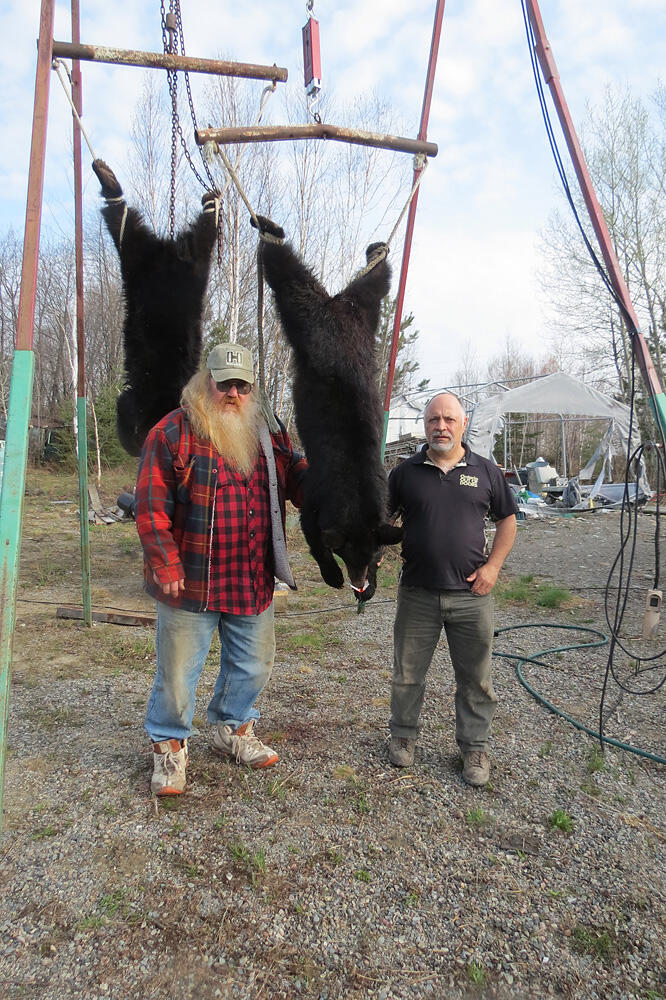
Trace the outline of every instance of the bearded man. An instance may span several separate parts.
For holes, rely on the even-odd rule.
[[[153,745],[152,793],[159,796],[184,792],[196,689],[215,628],[221,637],[220,670],[207,711],[213,751],[255,768],[272,766],[279,756],[254,735],[254,725],[260,714],[254,703],[271,676],[275,653],[273,594],[275,577],[296,588],[287,560],[284,526],[286,498],[299,507],[307,462],[292,447],[285,429],[277,420],[271,433],[257,400],[253,361],[249,350],[228,342],[215,347],[207,357],[206,368],[193,376],[182,392],[181,407],[168,414],[149,432],[142,450],[136,492],[136,522],[144,553],[145,589],[157,600],[156,673],[144,724]]]

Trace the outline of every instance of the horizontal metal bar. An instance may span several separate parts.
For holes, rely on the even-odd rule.
[[[196,143],[201,146],[210,141],[220,144],[240,144],[250,142],[280,141],[318,138],[335,140],[355,144],[384,148],[415,154],[421,153],[427,156],[436,156],[438,152],[437,144],[425,141],[389,135],[366,132],[325,124],[310,124],[291,126],[263,126],[197,129],[195,133]]]
[[[133,626],[140,625],[155,625],[157,618],[156,614],[144,613],[128,613],[92,611],[92,621]],[[56,618],[61,619],[86,620],[83,608],[69,605],[56,607]]]
[[[285,82],[288,77],[288,69],[275,66],[270,66],[206,59],[170,54],[121,49],[92,45],[76,44],[54,40],[52,48],[53,57],[132,66],[204,73],[215,75]]]

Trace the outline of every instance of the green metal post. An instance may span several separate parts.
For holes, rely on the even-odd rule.
[[[11,377],[3,474],[0,495],[0,579],[2,599],[0,626],[0,817],[2,806],[2,790],[4,786],[4,777],[11,668],[22,520],[28,450],[28,429],[31,411],[34,370],[34,352],[30,350],[17,350],[14,355]]]
[[[11,666],[22,520],[34,371],[33,340],[46,143],[55,0],[42,0],[40,20],[31,147],[28,180],[21,286],[16,333],[16,345],[11,376],[3,478],[0,497],[0,825],[2,821],[2,805]]]
[[[81,148],[81,130],[79,119],[82,113],[82,84],[79,60],[74,60],[72,64],[72,98],[74,107],[73,114],[73,152],[75,221],[77,359],[78,363],[77,394],[78,462],[82,590],[83,620],[87,627],[92,627],[90,554],[89,543],[87,418],[85,383],[85,334],[84,311],[82,179]],[[71,0],[72,42],[77,45],[80,41],[80,17],[79,0]]]
[[[88,627],[92,627],[90,552],[89,546],[88,487],[87,413],[85,397],[77,397],[77,406],[79,495],[80,525],[80,540],[82,583],[83,621]]]

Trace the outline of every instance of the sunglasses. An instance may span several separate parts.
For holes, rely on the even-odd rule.
[[[223,381],[215,382],[216,387],[219,392],[224,393],[228,393],[234,385],[239,395],[246,395],[250,393],[252,386],[249,382],[238,379],[228,379]]]

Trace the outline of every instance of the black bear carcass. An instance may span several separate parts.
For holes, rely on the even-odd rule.
[[[120,184],[107,164],[98,159],[92,165],[107,203],[102,213],[119,255],[125,306],[124,329],[124,388],[117,400],[117,430],[122,447],[131,455],[138,456],[148,431],[167,413],[179,406],[182,388],[198,368],[202,342],[201,321],[213,247],[217,238],[215,192],[207,192],[202,199],[203,209],[194,223],[173,240],[159,237],[145,224],[140,213],[126,204]]]
[[[390,273],[385,244],[371,244],[366,253],[369,268],[335,296],[330,295],[287,243],[268,241],[262,243],[263,266],[267,283],[273,291],[282,329],[293,350],[293,395],[296,423],[308,462],[301,513],[301,527],[324,580],[330,587],[341,588],[345,579],[333,553],[342,559],[358,598],[367,601],[375,592],[377,567],[383,545],[399,542],[403,530],[386,522],[387,486],[381,451],[383,421],[377,381],[376,338],[382,300],[390,289]],[[259,215],[260,230],[280,239],[285,236],[281,228]]]

